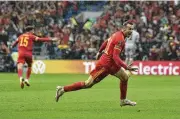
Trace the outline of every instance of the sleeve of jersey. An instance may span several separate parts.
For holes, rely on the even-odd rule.
[[[35,36],[34,36],[32,37],[36,40],[34,41],[42,41],[46,42],[47,41],[51,41],[50,38],[47,37],[45,38],[46,37],[42,38]]]
[[[121,45],[123,44],[118,43],[120,44],[116,44],[113,50],[113,58],[115,62],[118,66],[121,66],[125,69],[127,69],[127,65],[120,59],[119,54],[120,54],[122,49],[121,50],[122,46]]]
[[[50,38],[38,38],[38,41],[50,41]]]
[[[104,41],[102,45],[100,47],[99,52],[101,53],[105,48],[108,42],[108,40],[107,40],[105,41]]]

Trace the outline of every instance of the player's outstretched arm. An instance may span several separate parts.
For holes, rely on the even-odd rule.
[[[57,37],[53,37],[52,39],[51,37],[51,41],[58,41],[58,38]]]
[[[117,47],[114,47],[113,54],[113,58],[115,62],[118,66],[122,66],[123,68],[127,70],[128,68],[126,64],[120,59],[119,55],[121,51],[121,49]]]
[[[41,37],[36,37],[35,40],[38,41],[46,42],[49,41],[57,41],[59,39],[57,38],[51,38],[47,37],[39,38]]]
[[[137,68],[133,68],[131,63],[130,65],[127,66],[120,58],[119,55],[121,51],[121,49],[120,49],[116,47],[115,46],[113,53],[113,58],[116,64],[123,67],[125,69],[131,71],[136,71],[139,69]]]
[[[41,38],[39,37],[35,37],[35,41],[43,41],[41,42],[51,41],[50,38],[46,37]]]

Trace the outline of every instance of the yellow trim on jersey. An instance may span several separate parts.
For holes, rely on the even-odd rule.
[[[101,69],[97,72],[96,72],[95,76],[92,77],[93,81],[94,80],[104,71],[106,70],[103,68]]]

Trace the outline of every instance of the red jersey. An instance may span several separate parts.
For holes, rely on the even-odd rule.
[[[108,41],[106,47],[104,51],[104,53],[111,57],[113,56],[114,47],[115,48],[121,49],[120,50],[120,54],[121,52],[124,48],[125,46],[125,42],[123,33],[120,31],[115,33],[108,39]]]
[[[17,43],[18,45],[18,53],[21,54],[25,54],[32,55],[33,42],[38,40],[43,41],[49,41],[49,38],[40,38],[36,36],[29,32],[25,33],[19,36],[14,44],[12,46],[14,47]]]
[[[107,40],[101,45],[99,52],[102,52],[104,49],[104,54],[102,55],[100,59],[104,66],[105,65],[110,66],[115,63],[117,66],[121,67],[121,66],[126,69],[127,69],[127,67],[125,63],[121,60],[119,56],[122,51],[123,50],[124,50],[125,45],[125,41],[124,34],[120,31],[119,31],[115,33]]]
[[[31,33],[27,33],[20,35],[17,40],[18,40],[18,49],[19,53],[23,52],[21,53],[27,52],[32,53],[33,42],[36,38],[36,36],[35,36]]]

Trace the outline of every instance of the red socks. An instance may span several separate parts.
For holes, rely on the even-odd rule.
[[[26,73],[26,79],[29,79],[31,74],[31,68],[29,66]],[[18,69],[18,76],[19,78],[22,77],[23,71],[22,69]]]
[[[22,69],[18,69],[18,76],[19,78],[22,77],[22,73],[23,73]]]
[[[31,67],[28,67],[26,74],[26,79],[29,79],[31,74]]]
[[[78,82],[74,83],[72,85],[64,86],[64,91],[67,92],[78,90],[82,89],[85,85],[85,82]]]
[[[126,99],[127,89],[127,87],[128,81],[120,81],[120,94],[121,92],[120,97],[121,101],[122,99]]]

